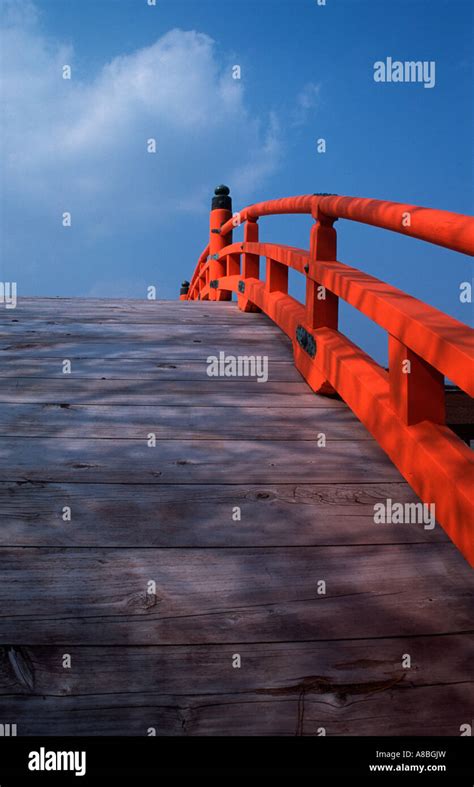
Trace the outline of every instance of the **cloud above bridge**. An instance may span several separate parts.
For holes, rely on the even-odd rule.
[[[218,60],[215,41],[198,31],[171,30],[149,46],[114,58],[86,79],[82,76],[81,61],[70,46],[49,38],[41,27],[41,15],[32,3],[6,0],[0,4],[2,10],[3,72],[3,94],[6,108],[3,120],[4,171],[3,178],[7,202],[6,217],[9,230],[8,255],[38,269],[40,254],[44,265],[55,266],[53,249],[63,254],[63,243],[53,232],[66,232],[61,225],[62,212],[71,211],[75,248],[89,254],[97,241],[116,237],[127,227],[130,232],[163,227],[177,211],[186,216],[207,211],[211,187],[222,180],[230,182],[234,192],[247,196],[275,170],[281,153],[280,133],[276,116],[256,116],[251,110],[241,82],[232,78],[232,63],[223,64]],[[148,152],[150,138],[156,140],[156,153]],[[71,79],[63,79],[64,67],[71,66]]]
[[[233,79],[231,68],[218,66],[213,40],[206,35],[195,31],[172,30],[150,46],[116,58],[104,66],[90,82],[81,80],[75,67],[75,55],[70,47],[49,41],[39,30],[35,6],[8,2],[9,9],[4,30],[5,94],[8,108],[5,120],[9,183],[26,191],[57,192],[59,173],[63,192],[87,198],[120,193],[128,204],[131,184],[139,173],[142,177],[141,189],[134,188],[134,201],[151,197],[147,186],[153,186],[153,200],[156,211],[182,202],[191,209],[190,198],[199,189],[209,170],[227,171],[232,181],[243,168],[256,183],[275,167],[279,150],[278,130],[275,118],[255,118],[247,107],[241,83]],[[155,137],[157,146],[156,158],[146,152],[146,141]],[[71,65],[71,80],[61,78],[63,65]]]
[[[304,125],[307,120],[309,115],[315,112],[318,107],[320,96],[321,85],[319,83],[307,82],[298,94],[296,98],[296,104],[292,114],[292,124],[294,127]]]

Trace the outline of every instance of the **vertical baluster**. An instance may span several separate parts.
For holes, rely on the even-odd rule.
[[[307,277],[306,284],[306,320],[308,328],[329,327],[337,330],[338,324],[338,297],[327,289],[317,281]],[[337,259],[337,235],[333,225],[333,219],[319,217],[319,221],[311,228],[310,243],[309,272],[310,274],[312,261]]]
[[[266,259],[266,275],[265,288],[268,293],[279,292],[287,294],[288,290],[288,266],[287,266],[268,257]]]
[[[334,220],[320,214],[318,208],[313,215],[317,222],[311,229],[309,258],[305,270],[308,275],[306,282],[305,323],[304,329],[311,331],[324,327],[337,330],[338,324],[338,297],[323,286],[317,279],[314,263],[320,260],[335,260],[337,248],[337,235],[333,226]],[[323,394],[331,394],[335,392],[328,379],[318,356],[318,342],[316,337],[309,338],[303,333],[307,346],[300,346],[298,335],[294,337],[294,350],[295,364],[305,377],[314,391]],[[311,355],[307,350],[311,345],[312,349]],[[316,364],[312,363],[316,357]]]
[[[440,424],[445,424],[445,403],[444,376],[427,362],[392,335],[389,335],[389,371],[390,397],[392,406],[403,423],[409,426],[425,420]]]

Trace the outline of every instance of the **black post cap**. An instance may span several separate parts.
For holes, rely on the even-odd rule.
[[[214,193],[215,195],[212,199],[212,210],[217,209],[224,209],[232,211],[232,200],[230,196],[230,190],[226,185],[221,184],[215,188]]]

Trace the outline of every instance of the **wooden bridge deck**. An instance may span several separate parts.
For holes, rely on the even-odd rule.
[[[242,314],[232,303],[162,302],[24,299],[15,310],[2,312],[0,323],[0,561],[0,722],[17,723],[18,734],[87,734],[146,735],[150,727],[158,734],[316,734],[323,727],[328,735],[459,735],[459,725],[472,722],[473,575],[467,563],[438,526],[431,532],[418,525],[374,525],[373,505],[380,501],[409,502],[417,499],[376,443],[341,401],[315,396],[293,368],[290,341],[262,314]],[[262,384],[251,378],[213,379],[206,376],[206,357],[220,353],[269,355],[269,382]],[[64,359],[72,361],[72,374],[61,372]],[[156,433],[156,448],[147,447],[147,434]],[[318,446],[318,433],[326,433],[327,447]],[[65,506],[71,508],[71,522],[61,518]],[[411,669],[401,666],[405,653],[411,657]],[[235,506],[241,508],[241,521],[232,519]],[[318,594],[319,581],[326,582],[326,595]],[[237,653],[242,667],[232,667]]]

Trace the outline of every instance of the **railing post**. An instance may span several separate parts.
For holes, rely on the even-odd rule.
[[[337,329],[338,325],[338,297],[333,293],[329,291],[317,281],[307,277],[306,284],[306,321],[309,328],[327,327]],[[316,213],[317,223],[311,228],[310,243],[310,254],[309,267],[312,261],[337,259],[337,233],[333,226],[334,219]]]
[[[187,300],[187,298],[189,290],[190,283],[186,280],[184,282],[183,280],[180,290],[180,300]]]
[[[266,260],[266,274],[265,289],[267,293],[278,292],[286,294],[288,293],[288,266],[284,264],[267,257]]]
[[[309,261],[305,269],[308,275],[306,283],[305,319],[306,327],[309,331],[325,327],[336,330],[338,326],[338,297],[333,293],[325,288],[314,276],[313,263],[322,260],[336,260],[337,246],[337,235],[333,226],[335,219],[321,214],[317,206],[313,216],[317,223],[311,228]],[[334,388],[321,370],[310,369],[307,347],[311,346],[314,350],[313,358],[317,353],[317,342],[307,344],[306,348],[300,346],[303,337],[309,341],[305,334],[297,332],[294,342],[294,348],[295,364],[306,378],[315,392],[322,394],[335,394]]]
[[[249,253],[244,251],[241,256],[242,261],[241,268],[241,278],[245,284],[245,280],[249,278],[260,279],[260,258],[258,254]],[[250,218],[246,220],[244,227],[244,243],[259,243],[259,227],[256,219]],[[247,298],[244,294],[238,293],[237,297],[239,309],[245,312],[258,312],[261,310]]]
[[[259,255],[244,252],[242,255],[242,271],[241,273],[242,279],[250,278],[254,278],[258,279],[260,275],[260,260]],[[256,219],[248,219],[244,226],[244,243],[259,243],[259,227]]]
[[[445,401],[444,376],[427,362],[392,335],[389,335],[389,377],[391,405],[404,424],[410,426],[425,420],[440,424],[445,424]]]
[[[208,282],[216,280],[226,275],[226,267],[225,260],[218,260],[215,258],[223,248],[232,242],[232,231],[225,236],[221,236],[221,226],[229,220],[232,216],[232,201],[229,188],[223,185],[216,187],[212,201],[210,216],[210,226],[209,249],[210,268]],[[216,290],[212,290],[209,296],[209,300],[231,300],[231,292],[219,292]]]

